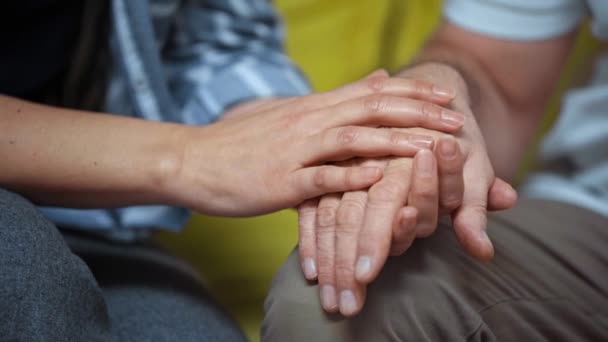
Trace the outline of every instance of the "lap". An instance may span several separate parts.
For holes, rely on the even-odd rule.
[[[121,341],[139,341],[144,340],[167,341],[244,341],[245,339],[236,323],[205,290],[202,279],[189,265],[149,244],[133,244],[123,245],[90,238],[79,235],[70,234],[66,236],[71,249],[85,261],[97,279],[103,294],[111,321],[113,334]]]
[[[67,232],[63,234],[28,201],[17,194],[0,189],[0,304],[0,339],[36,341],[50,340],[125,341],[202,341],[241,341],[245,339],[235,322],[223,311],[205,291],[201,280],[187,265],[149,245],[117,244],[89,236]]]
[[[297,254],[293,253],[277,275],[265,305],[266,316],[262,333],[264,341],[283,340],[287,335],[293,340],[337,341],[436,340],[597,340],[608,335],[608,280],[606,275],[608,267],[608,220],[586,210],[555,202],[522,200],[516,209],[491,216],[488,229],[496,248],[496,258],[490,263],[484,264],[473,260],[465,254],[457,243],[448,225],[443,224],[433,237],[418,241],[404,256],[389,259],[379,277],[368,289],[366,306],[356,318],[346,320],[336,315],[324,314],[319,303],[316,285],[306,282],[301,274]]]

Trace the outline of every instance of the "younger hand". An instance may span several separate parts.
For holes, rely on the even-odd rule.
[[[236,110],[230,118],[205,127],[189,127],[182,136],[184,148],[177,174],[169,187],[173,202],[207,214],[229,216],[245,216],[262,214],[297,205],[307,199],[330,193],[366,188],[381,179],[381,170],[375,167],[345,167],[323,164],[349,159],[356,156],[373,157],[389,155],[412,156],[421,148],[430,148],[433,138],[378,127],[383,126],[400,127],[421,126],[436,130],[455,132],[462,127],[463,115],[412,98],[436,99],[441,98],[449,102],[449,95],[438,91],[428,82],[391,78],[384,72],[378,72],[356,83],[331,92],[265,102],[259,105],[246,105]]]

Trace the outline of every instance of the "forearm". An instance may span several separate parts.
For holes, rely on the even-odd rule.
[[[437,82],[441,81],[444,85],[456,90],[457,94],[452,105],[464,114],[469,116],[469,120],[476,120],[485,140],[487,149],[496,173],[500,177],[508,180],[513,178],[517,170],[527,148],[533,137],[540,118],[536,113],[514,113],[494,83],[481,68],[464,55],[460,55],[451,49],[438,46],[429,46],[418,58],[414,65],[403,70],[399,74],[403,76],[427,79]],[[465,124],[464,133],[469,125]],[[463,109],[470,108],[471,112]],[[531,124],[530,120],[536,121]]]
[[[455,102],[455,106],[465,106],[471,109],[486,141],[487,149],[497,174],[507,180],[513,177],[525,152],[528,148],[537,130],[547,103],[554,90],[575,38],[576,32],[543,41],[514,41],[502,40],[466,31],[448,22],[444,22],[437,31],[418,57],[413,67],[404,71],[405,74],[416,74],[416,77],[430,78],[438,82],[446,82],[459,92]]]
[[[0,170],[0,186],[19,192],[40,204],[58,206],[90,208],[159,203],[165,202],[164,193],[167,179],[179,169],[179,126],[116,116],[56,108],[32,103],[0,95],[0,159],[2,163]]]

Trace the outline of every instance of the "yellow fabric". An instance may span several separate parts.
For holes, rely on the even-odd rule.
[[[394,70],[410,59],[421,46],[439,18],[440,0],[278,0],[277,5],[284,15],[288,29],[287,50],[309,78],[315,89],[321,91],[329,90],[359,78],[380,67]],[[161,233],[158,240],[169,249],[191,262],[206,277],[210,289],[241,323],[251,340],[257,340],[262,316],[262,303],[273,275],[297,242],[296,216],[294,211],[285,211],[272,215],[250,219],[227,219],[196,216],[182,234]]]

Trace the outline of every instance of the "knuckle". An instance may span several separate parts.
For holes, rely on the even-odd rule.
[[[462,198],[456,194],[449,194],[441,197],[441,204],[442,208],[443,208],[450,211],[455,209],[459,207],[460,206],[462,202]]]
[[[316,216],[317,224],[319,228],[331,228],[335,227],[336,221],[336,211],[334,207],[320,207],[317,209]]]
[[[373,92],[380,92],[384,87],[389,77],[386,75],[375,75],[364,80],[365,86]]]
[[[392,131],[391,131],[389,135],[389,143],[392,145],[403,145],[404,143],[408,143],[408,136],[405,134],[400,132]]]
[[[326,187],[327,185],[327,180],[329,176],[330,170],[328,166],[320,166],[316,171],[313,177],[313,181],[315,186],[322,189]]]
[[[422,80],[411,80],[414,91],[418,94],[426,94],[431,93],[431,89],[432,87],[430,83]]]
[[[306,207],[300,206],[298,209],[298,214],[300,218],[305,218],[310,217],[310,216],[315,214],[316,210],[316,208],[312,207]]]
[[[486,215],[487,213],[487,207],[486,203],[476,202],[477,203],[468,204],[468,209],[472,212],[479,215]]]
[[[437,120],[440,116],[440,114],[442,109],[438,106],[434,104],[426,102],[422,102],[420,106],[420,110],[421,118],[426,121]]]
[[[339,279],[343,281],[354,274],[354,263],[352,262],[342,261],[344,262],[340,262],[336,263],[335,270],[336,274]]]
[[[414,196],[418,199],[426,202],[427,201],[433,201],[437,199],[437,191],[435,188],[427,186],[418,186],[414,191]]]
[[[339,146],[350,146],[354,144],[358,137],[358,133],[359,133],[358,129],[355,127],[341,127],[343,128],[339,128],[336,134],[336,140]]]
[[[364,98],[363,102],[364,106],[364,110],[370,113],[378,113],[383,111],[387,107],[388,97],[385,95],[378,94],[374,94]]]
[[[333,255],[327,247],[326,245],[325,248],[321,247],[325,244],[319,244],[318,250],[317,253],[317,261],[319,264],[319,269],[320,273],[325,273],[329,268],[333,267],[334,260]]]
[[[401,194],[402,186],[400,182],[390,179],[386,179],[370,189],[369,194],[369,198],[371,203],[377,203],[392,202],[399,198]]]
[[[363,217],[364,211],[364,205],[356,201],[348,200],[344,200],[338,210],[336,219],[338,225],[351,225],[360,223]]]
[[[356,225],[340,225],[342,226],[337,226],[336,233],[336,240],[337,240],[348,243],[349,242],[355,242],[355,246],[356,244],[355,240],[356,241],[359,229]]]
[[[356,180],[356,176],[353,168],[349,168],[345,170],[343,182],[345,187],[346,188],[351,189],[355,187]]]

